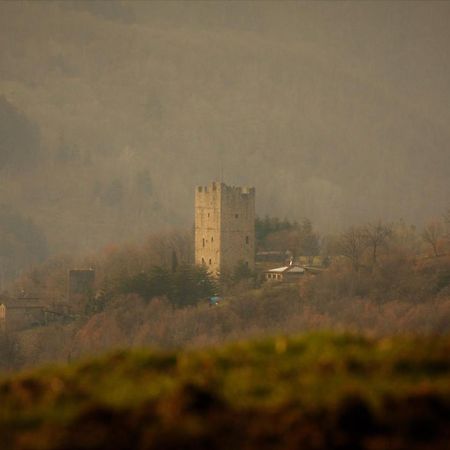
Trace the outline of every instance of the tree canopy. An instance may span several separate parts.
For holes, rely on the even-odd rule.
[[[119,289],[122,293],[129,294],[133,293],[139,295],[143,298],[149,300],[155,297],[164,296],[176,307],[182,307],[193,305],[215,293],[217,288],[213,279],[208,273],[206,268],[202,266],[195,266],[184,264],[179,266],[173,271],[160,266],[154,266],[150,271],[141,273],[127,277],[119,282]]]

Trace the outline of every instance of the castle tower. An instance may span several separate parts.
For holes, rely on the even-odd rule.
[[[197,186],[195,198],[195,262],[206,266],[211,273],[215,275],[231,271],[242,261],[253,271],[255,263],[255,188],[227,186],[223,183],[212,182],[210,186]]]

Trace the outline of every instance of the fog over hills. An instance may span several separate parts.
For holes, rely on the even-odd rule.
[[[0,201],[28,216],[46,232],[51,251],[86,251],[117,240],[138,239],[153,229],[193,225],[193,187],[222,176],[227,183],[255,185],[258,213],[299,219],[307,215],[322,231],[335,231],[348,224],[381,218],[389,220],[402,219],[420,225],[431,216],[440,214],[449,206],[450,188],[450,4],[443,2],[342,2],[298,3],[266,2],[181,3],[3,2],[0,7],[0,111],[3,123],[0,150]],[[21,157],[11,157],[10,147],[23,142]]]

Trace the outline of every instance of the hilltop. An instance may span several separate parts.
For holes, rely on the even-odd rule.
[[[313,334],[295,338],[278,337],[255,342],[244,342],[208,350],[157,352],[146,350],[129,352],[120,351],[107,356],[66,366],[49,367],[3,379],[0,383],[0,447],[12,449],[213,449],[335,449],[339,448],[444,449],[449,439],[450,407],[450,337],[371,339],[355,335]]]

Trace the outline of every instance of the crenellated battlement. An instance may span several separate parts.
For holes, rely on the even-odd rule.
[[[255,194],[255,188],[246,186],[229,186],[222,182],[213,181],[209,186],[200,185],[196,187],[196,194],[202,194],[207,195],[214,192],[220,192],[233,195],[237,195],[254,196]]]

